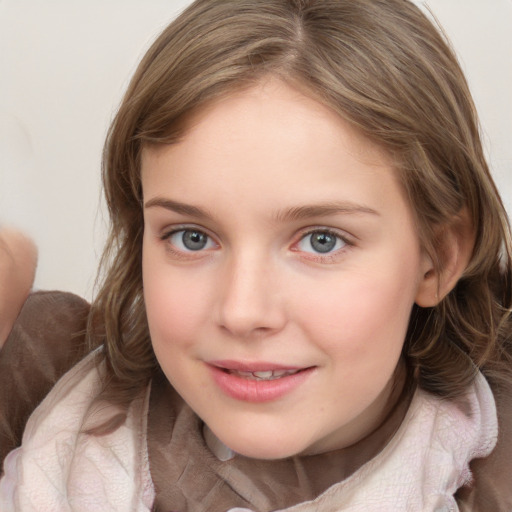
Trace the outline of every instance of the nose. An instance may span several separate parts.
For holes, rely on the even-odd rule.
[[[222,272],[218,306],[218,321],[221,328],[239,338],[248,338],[252,336],[262,336],[272,334],[281,330],[286,322],[286,315],[281,285],[281,275],[269,259],[255,254],[246,254],[234,257],[225,263],[225,267]]]

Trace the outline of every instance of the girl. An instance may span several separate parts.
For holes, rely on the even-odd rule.
[[[104,281],[87,320],[90,345],[101,346],[64,376],[28,421],[22,445],[6,458],[0,498],[3,510],[292,510],[296,511],[369,510],[512,510],[509,472],[510,370],[511,245],[507,218],[483,156],[474,109],[463,74],[446,42],[416,7],[405,0],[198,0],[163,32],[141,62],[112,125],[105,148],[103,178],[112,224],[104,259]]]

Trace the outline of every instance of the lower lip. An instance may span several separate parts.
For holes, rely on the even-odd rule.
[[[271,380],[251,380],[227,372],[215,366],[209,366],[211,372],[214,380],[217,385],[224,393],[232,398],[242,401],[256,403],[261,403],[276,400],[292,392],[309,378],[315,368],[305,369],[291,375]]]

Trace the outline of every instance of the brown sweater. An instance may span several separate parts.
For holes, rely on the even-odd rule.
[[[157,492],[155,510],[221,510],[237,506],[266,511],[287,507],[299,502],[314,498],[332,484],[347,477],[381,450],[400,424],[408,405],[407,399],[402,400],[379,429],[354,446],[325,454],[307,457],[295,457],[278,461],[260,461],[239,457],[223,463],[206,446],[202,437],[200,420],[188,409],[163,376],[158,375],[152,385],[148,431],[148,447],[152,478]],[[24,426],[33,409],[37,406],[61,375],[85,355],[84,331],[89,307],[85,301],[71,294],[60,292],[37,292],[29,298],[0,356],[0,454],[2,460],[9,451],[20,444]],[[484,460],[475,460],[472,465],[476,482],[472,488],[459,490],[458,499],[461,510],[489,512],[512,512],[512,390],[495,390],[500,424],[499,442],[491,456]]]

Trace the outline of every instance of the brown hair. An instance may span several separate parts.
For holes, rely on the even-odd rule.
[[[126,402],[147,383],[158,366],[152,350],[143,303],[141,263],[143,225],[140,165],[142,148],[150,144],[168,144],[180,139],[189,114],[222,95],[253,84],[266,75],[273,75],[303,90],[333,110],[394,156],[398,175],[412,204],[422,245],[436,260],[436,227],[450,222],[465,207],[477,235],[471,261],[456,287],[434,309],[414,307],[403,355],[423,388],[446,397],[462,393],[479,367],[491,378],[503,375],[504,361],[510,363],[509,341],[511,296],[511,245],[507,217],[483,155],[475,109],[463,74],[445,38],[416,6],[405,0],[198,0],[182,13],[156,40],[138,67],[110,129],[104,151],[103,180],[111,221],[110,235],[103,259],[104,280],[91,312],[91,338],[104,344],[107,375],[106,395],[118,402]]]

